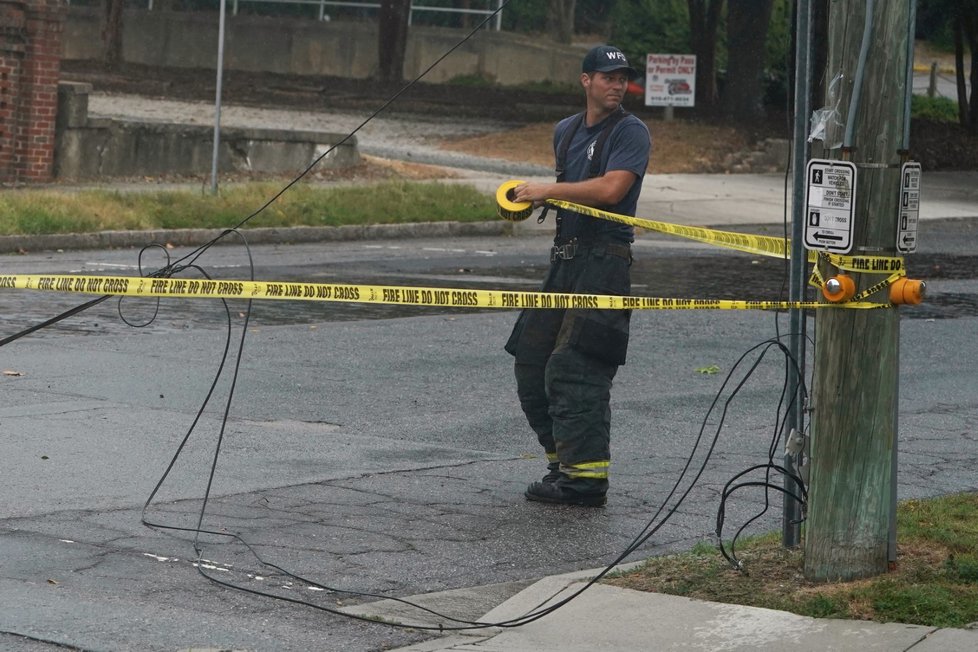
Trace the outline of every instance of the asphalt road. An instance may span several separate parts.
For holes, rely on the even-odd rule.
[[[372,598],[335,589],[398,597],[485,586],[446,598],[456,617],[476,618],[532,578],[607,564],[677,500],[671,492],[691,454],[695,471],[705,462],[705,445],[695,446],[700,428],[710,442],[722,418],[709,409],[729,373],[747,350],[787,330],[787,320],[768,313],[724,311],[636,312],[629,359],[615,380],[612,489],[606,509],[582,510],[526,503],[521,491],[545,466],[514,395],[511,360],[502,350],[514,312],[402,312],[311,304],[253,307],[226,427],[220,426],[235,364],[229,361],[196,428],[180,447],[220,367],[228,320],[217,301],[166,301],[153,320],[155,304],[110,301],[0,349],[4,393],[0,541],[0,649],[172,650],[190,648],[269,650],[380,650],[431,637],[430,633],[354,621],[321,609],[348,608]],[[902,309],[900,498],[978,489],[973,462],[978,397],[975,390],[976,271],[971,220],[932,220],[911,263],[930,270],[932,307]],[[530,289],[538,285],[547,236],[524,236],[257,246],[252,251],[257,278]],[[784,360],[772,350],[728,407],[715,450],[685,501],[629,560],[680,549],[713,537],[721,489],[733,475],[767,458],[784,377]],[[781,287],[777,271],[740,254],[718,254],[700,246],[647,235],[636,244],[636,293],[671,297],[689,289],[741,298],[766,298]],[[4,255],[3,269],[15,273],[66,272],[135,274],[135,250]],[[79,303],[76,295],[20,293],[4,296],[3,336]],[[142,507],[178,450],[172,470],[144,514],[153,523],[193,529],[199,520],[212,464],[215,470],[202,525],[209,531],[238,533],[272,568],[237,540],[141,525]],[[249,257],[240,246],[214,247],[201,262],[214,278],[247,278]],[[764,506],[761,492],[743,491],[727,506],[726,538]],[[316,609],[214,585],[200,571],[238,586],[316,604]],[[759,532],[780,527],[780,498],[750,529]],[[230,303],[232,352],[240,339],[246,305]]]
[[[936,96],[951,99],[956,103],[958,98],[957,83],[956,76],[953,70],[942,70],[937,73],[934,80],[934,91]],[[927,95],[931,86],[931,76],[929,72],[925,73],[914,73],[913,80],[913,93],[916,95]],[[969,75],[965,75],[966,81],[965,86],[970,98],[970,84],[968,80]]]

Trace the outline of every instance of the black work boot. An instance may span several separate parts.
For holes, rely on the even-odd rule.
[[[562,475],[559,470],[560,466],[560,462],[552,462],[547,464],[548,471],[546,475],[542,478],[541,482],[548,483],[556,482]]]
[[[525,496],[528,500],[548,503],[579,506],[600,507],[606,504],[607,481],[582,482],[581,480],[572,480],[564,474],[559,474],[559,478],[551,482],[535,482],[530,484],[525,492]]]

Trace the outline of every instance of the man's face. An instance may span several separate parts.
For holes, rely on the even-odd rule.
[[[606,110],[614,110],[623,100],[629,78],[625,71],[613,71],[611,72],[596,72],[588,74],[582,74],[581,80],[590,106],[600,107]]]

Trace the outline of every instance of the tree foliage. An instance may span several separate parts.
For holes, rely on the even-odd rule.
[[[786,102],[791,56],[791,0],[760,0],[729,2],[722,0],[637,0],[615,3],[612,40],[631,57],[641,61],[647,53],[691,53],[697,56],[696,107],[709,111],[721,104],[727,113],[745,120],[756,119],[762,115],[765,102]]]
[[[627,55],[631,61],[644,61],[647,53],[687,53],[690,32],[685,0],[635,0],[631,2],[616,2],[612,11],[612,21],[613,27],[609,39]]]
[[[917,18],[917,34],[940,46],[954,48],[959,122],[973,133],[978,134],[978,45],[978,0],[919,0]],[[966,78],[966,68],[970,68],[970,78]],[[970,62],[965,62],[970,56]]]

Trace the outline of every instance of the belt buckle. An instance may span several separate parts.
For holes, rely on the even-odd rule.
[[[555,262],[558,258],[562,260],[570,260],[574,258],[577,250],[577,243],[575,239],[563,245],[553,246],[551,249],[550,259],[551,263]]]

